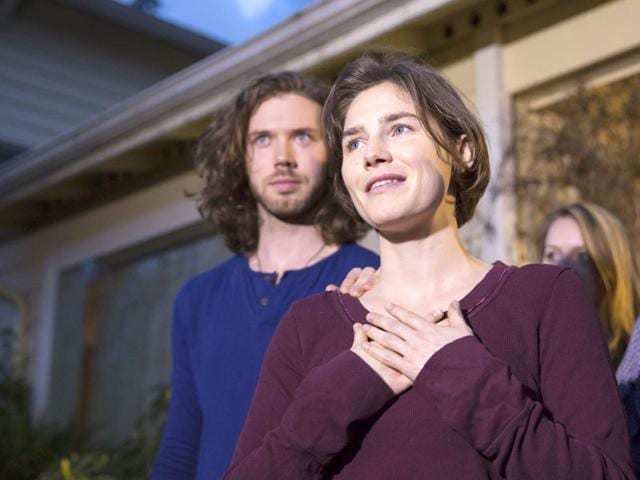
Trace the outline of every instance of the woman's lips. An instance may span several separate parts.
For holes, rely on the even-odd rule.
[[[379,175],[372,178],[366,183],[365,188],[365,193],[380,193],[396,187],[400,184],[405,181],[405,177],[401,175],[395,174],[382,174],[384,175]]]

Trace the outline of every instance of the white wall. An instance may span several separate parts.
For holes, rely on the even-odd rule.
[[[505,89],[513,95],[535,87],[553,79],[558,79],[578,71],[592,68],[600,62],[606,62],[615,57],[632,51],[640,46],[640,29],[638,25],[640,18],[640,0],[616,0],[585,12],[565,21],[541,30],[505,46],[504,58],[505,66]]]
[[[61,271],[84,261],[119,251],[177,230],[198,222],[200,218],[192,201],[184,197],[184,191],[196,192],[200,182],[194,174],[188,173],[142,192],[124,198],[114,203],[76,217],[12,243],[0,246],[0,284],[19,294],[25,295],[29,303],[31,326],[30,340],[31,366],[30,374],[34,389],[34,411],[37,417],[43,413],[49,388],[54,320],[59,275]]]

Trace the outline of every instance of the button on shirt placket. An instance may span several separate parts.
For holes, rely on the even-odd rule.
[[[270,295],[272,294],[274,289],[278,287],[275,284],[276,274],[274,273],[271,274],[267,273],[263,274],[263,279],[265,283],[262,288],[259,297],[259,304],[263,307],[267,307],[269,304]]]

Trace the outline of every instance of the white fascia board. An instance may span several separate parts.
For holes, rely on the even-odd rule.
[[[43,146],[24,153],[0,165],[0,204],[8,204],[28,196],[38,190],[164,135],[187,123],[210,115],[230,98],[247,79],[257,74],[284,68],[309,68],[356,48],[367,41],[418,18],[474,3],[470,0],[330,0],[321,2],[246,43],[221,51],[165,79],[102,113],[73,131],[63,135]]]

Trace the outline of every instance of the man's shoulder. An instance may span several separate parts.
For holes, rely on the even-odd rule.
[[[246,261],[245,257],[238,255],[233,255],[232,257],[209,269],[188,279],[183,285],[178,296],[186,296],[195,295],[199,296],[202,292],[214,287],[221,285],[222,280],[228,278],[231,273],[246,266]]]

